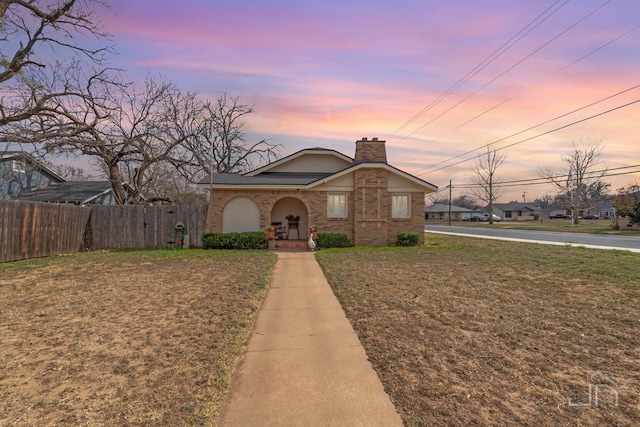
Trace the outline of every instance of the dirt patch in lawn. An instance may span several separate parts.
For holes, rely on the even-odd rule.
[[[448,237],[429,237],[424,248],[321,251],[317,255],[328,279],[366,349],[367,354],[407,426],[502,426],[511,425],[534,426],[625,426],[640,425],[640,267],[640,255],[621,251],[608,251]],[[596,388],[600,398],[595,402]]]
[[[225,395],[234,365],[263,297],[276,257],[266,252],[195,251],[176,251],[89,253],[0,265],[0,426],[95,425],[177,426],[212,424]]]

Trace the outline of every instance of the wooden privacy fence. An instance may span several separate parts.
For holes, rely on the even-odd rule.
[[[60,204],[49,204],[20,201],[0,201],[0,262],[12,261],[47,256],[55,254],[79,252],[83,245],[83,235],[91,212],[91,208]]]
[[[0,201],[0,262],[6,262],[65,253],[72,253],[84,250],[143,248],[165,248],[173,246],[176,236],[174,230],[178,222],[184,224],[184,233],[189,236],[184,246],[199,247],[204,229],[206,208],[199,206],[83,206],[17,201]]]
[[[179,222],[185,225],[185,232],[189,237],[189,245],[199,247],[201,243],[201,238],[204,231],[205,207],[199,206],[181,206],[92,206],[85,241],[86,248],[90,250],[97,249],[158,248],[166,248],[172,246],[175,241],[175,227]]]

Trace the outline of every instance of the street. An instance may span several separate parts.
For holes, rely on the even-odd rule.
[[[611,249],[626,250],[640,253],[640,238],[615,235],[601,235],[581,233],[570,233],[526,230],[502,229],[475,227],[470,227],[435,225],[427,225],[425,227],[425,233],[448,234],[466,236],[471,237],[534,243],[577,246],[602,249]]]

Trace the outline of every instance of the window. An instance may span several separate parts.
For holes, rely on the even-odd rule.
[[[327,213],[328,217],[338,218],[343,217],[347,217],[347,197],[346,193],[329,193],[327,200]]]
[[[24,161],[15,159],[17,160],[12,160],[12,171],[18,173],[26,173],[26,170]]]
[[[392,218],[410,218],[411,214],[410,205],[410,194],[393,194],[392,197]]]

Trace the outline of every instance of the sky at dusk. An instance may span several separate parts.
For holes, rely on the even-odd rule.
[[[455,197],[469,191],[461,187],[470,182],[477,157],[489,143],[507,157],[497,176],[503,181],[539,178],[538,168],[561,165],[561,157],[570,150],[572,141],[602,140],[604,167],[635,173],[606,178],[613,190],[640,180],[640,19],[640,0],[461,0],[451,1],[403,0],[392,1],[364,0],[308,2],[288,0],[245,0],[225,1],[197,0],[111,0],[111,10],[99,12],[105,29],[112,34],[119,54],[113,62],[125,69],[130,79],[142,79],[149,73],[162,76],[186,91],[194,91],[214,101],[224,91],[257,110],[247,121],[248,140],[268,139],[272,143],[282,145],[281,156],[312,147],[332,148],[353,157],[356,139],[375,136],[386,141],[388,162],[442,188],[453,182]],[[548,185],[505,187],[500,201],[533,199],[554,190]]]

